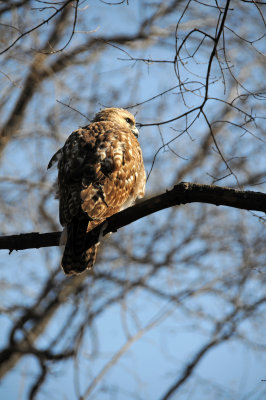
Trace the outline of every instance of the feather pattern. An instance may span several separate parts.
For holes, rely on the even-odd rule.
[[[67,240],[62,262],[62,266],[66,274],[76,274],[92,268],[94,264],[99,243],[86,250],[85,243],[86,233],[101,223],[107,218],[121,210],[133,204],[137,197],[141,198],[144,194],[146,178],[140,145],[136,137],[138,133],[133,115],[126,110],[115,108],[107,108],[98,113],[91,124],[77,130],[70,135],[65,144],[52,158],[48,167],[58,160],[59,217],[60,223],[67,228]]]

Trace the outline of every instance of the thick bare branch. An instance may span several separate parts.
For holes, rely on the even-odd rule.
[[[104,235],[113,232],[139,219],[164,209],[179,205],[197,202],[211,204],[218,206],[221,205],[241,209],[259,211],[266,213],[266,194],[260,192],[244,191],[223,187],[182,182],[174,186],[172,190],[139,203],[134,206],[120,212],[107,219],[108,226],[105,227],[106,221],[87,234],[87,242],[88,246],[97,243],[101,229]],[[43,247],[58,246],[60,238],[61,232],[57,232],[40,234],[34,232],[32,233],[0,237],[0,249],[8,249],[9,251]]]

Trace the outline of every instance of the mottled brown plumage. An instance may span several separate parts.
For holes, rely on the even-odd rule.
[[[88,249],[85,248],[85,234],[101,223],[108,217],[133,204],[137,197],[141,198],[144,194],[146,179],[141,150],[137,139],[138,131],[135,126],[135,120],[132,114],[126,110],[117,108],[106,108],[98,113],[91,124],[72,133],[67,140],[63,148],[54,155],[49,164],[48,169],[54,162],[58,161],[59,216],[61,224],[67,229],[66,245],[62,261],[62,267],[66,274],[76,274],[92,268],[95,261],[97,250],[99,244],[95,245]]]

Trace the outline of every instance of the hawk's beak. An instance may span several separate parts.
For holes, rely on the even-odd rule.
[[[139,134],[139,132],[137,128],[135,126],[133,129],[132,127],[132,131],[135,137],[138,138]]]

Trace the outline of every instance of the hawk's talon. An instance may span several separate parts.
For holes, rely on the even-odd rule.
[[[98,241],[101,242],[99,241],[104,240],[110,237],[111,236],[111,232],[108,233],[104,235],[104,231],[106,230],[108,226],[108,222],[106,222],[108,221],[104,222],[100,230]]]

